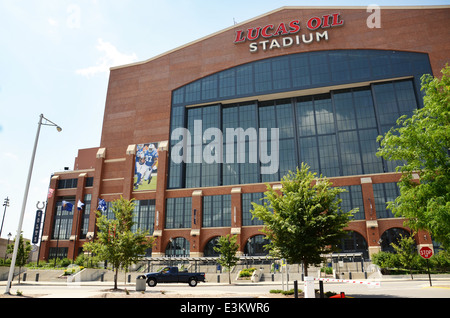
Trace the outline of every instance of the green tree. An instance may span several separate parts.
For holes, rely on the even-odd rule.
[[[441,79],[426,75],[422,77],[422,89],[425,93],[424,100],[424,107],[415,111],[412,117],[403,116],[398,119],[396,126],[383,136],[378,137],[381,146],[377,154],[387,160],[400,160],[404,164],[397,167],[397,171],[402,172],[402,177],[399,183],[400,195],[394,202],[389,202],[388,207],[398,216],[408,218],[407,225],[415,231],[422,229],[431,233],[433,239],[441,243],[443,248],[447,250],[450,246],[450,159],[449,155],[450,143],[450,69],[448,65],[441,71],[443,75]],[[420,174],[420,182],[415,181],[413,177],[415,173]]]
[[[19,271],[18,282],[20,285],[20,276],[21,268],[27,264],[31,250],[32,249],[30,241],[24,241],[22,233],[20,236],[19,243],[16,260],[15,265],[19,267]],[[13,254],[15,242],[15,239],[12,244],[8,245],[7,249],[7,253],[9,254]]]
[[[373,254],[371,258],[372,259],[372,263],[381,267],[382,272],[387,270],[388,269],[397,267],[399,262],[398,262],[396,254],[388,252],[382,251],[379,252],[374,254]]]
[[[147,249],[152,247],[155,239],[152,237],[147,237],[149,233],[138,229],[135,233],[131,231],[133,224],[133,213],[135,205],[134,200],[126,200],[122,197],[112,203],[112,211],[115,217],[114,219],[109,219],[99,211],[97,213],[98,217],[97,220],[98,232],[96,240],[85,244],[84,250],[95,253],[98,258],[110,262],[113,266],[115,271],[114,280],[114,289],[117,289],[118,272],[120,268],[126,268],[130,265],[137,262]]]
[[[397,243],[391,243],[391,245],[394,249],[397,254],[398,260],[403,267],[410,269],[411,280],[413,278],[412,268],[415,261],[416,263],[419,256],[417,252],[415,239],[414,238],[414,234],[404,236],[400,233],[400,238]]]
[[[254,217],[261,219],[264,223],[263,231],[271,242],[266,246],[273,256],[287,259],[288,263],[303,263],[306,276],[308,265],[319,265],[322,261],[321,254],[329,253],[334,250],[346,233],[343,229],[348,225],[350,217],[354,210],[344,213],[340,207],[341,200],[338,195],[346,190],[332,186],[329,180],[321,176],[320,179],[316,179],[316,174],[311,173],[307,164],[302,164],[301,170],[297,168],[296,173],[290,171],[281,181],[282,186],[281,194],[274,190],[268,185],[265,194],[265,201],[263,205],[252,203],[255,210],[251,211]]]
[[[236,254],[240,246],[237,243],[237,235],[231,236],[229,233],[228,235],[220,237],[214,249],[217,252],[221,254],[218,259],[218,263],[223,266],[227,268],[229,275],[228,273],[229,280],[229,284],[231,284],[231,267],[235,266],[239,259]]]

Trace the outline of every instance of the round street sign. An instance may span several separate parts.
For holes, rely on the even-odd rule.
[[[420,256],[424,258],[425,259],[430,259],[433,254],[433,250],[431,248],[427,247],[422,247],[419,252]]]

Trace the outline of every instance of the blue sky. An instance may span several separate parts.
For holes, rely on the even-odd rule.
[[[314,1],[259,1],[141,0],[0,0],[0,203],[9,196],[10,206],[7,210],[2,233],[4,239],[8,233],[16,234],[30,159],[40,113],[62,127],[63,131],[59,133],[52,127],[42,127],[23,227],[24,236],[31,239],[37,201],[45,201],[50,177],[52,173],[68,167],[72,169],[78,149],[99,147],[110,67],[144,60],[231,26],[235,21],[239,23],[283,6],[365,5],[449,5],[450,1],[425,0],[421,1]],[[0,223],[5,209],[0,205]]]

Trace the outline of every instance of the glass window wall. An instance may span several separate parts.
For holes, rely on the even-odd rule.
[[[131,230],[135,232],[139,229],[142,231],[148,231],[151,236],[154,230],[155,210],[155,200],[136,200],[135,203],[135,207],[133,216],[133,220],[134,224]]]
[[[189,188],[279,181],[290,171],[294,171],[303,162],[307,163],[313,172],[330,177],[392,172],[402,162],[385,162],[376,155],[378,147],[377,137],[395,124],[396,118],[404,113],[409,114],[417,106],[412,80],[404,80],[336,91],[325,94],[270,101],[207,106],[187,109],[187,128],[191,138],[187,148],[188,161],[177,165],[171,163],[170,188]],[[273,174],[263,174],[261,169],[274,163],[261,163],[261,153],[265,151],[272,156],[272,142],[278,142],[272,139],[271,131],[274,127],[279,129],[278,148],[278,168]],[[222,142],[217,144],[215,138],[204,134],[210,128],[217,128],[222,135]],[[260,139],[260,129],[267,131],[267,140]],[[211,158],[221,159],[210,162],[205,158],[205,153]],[[385,114],[381,118],[374,115],[381,112]],[[400,93],[394,88],[399,87]],[[221,143],[222,149],[218,148]]]
[[[171,130],[178,128],[187,128],[191,135],[190,149],[182,149],[190,155],[190,160],[180,163],[169,162],[169,188],[189,188],[279,181],[290,170],[294,170],[303,162],[307,163],[313,172],[329,177],[392,172],[400,162],[386,162],[375,155],[379,146],[376,140],[377,136],[383,134],[396,124],[396,120],[402,115],[409,115],[421,105],[418,80],[430,67],[427,54],[370,50],[341,50],[297,54],[268,59],[243,65],[211,75],[173,91]],[[220,104],[220,100],[303,89],[366,81],[374,81],[404,76],[411,76],[406,80],[377,82],[373,84],[316,95],[260,102],[256,101],[232,104]],[[222,162],[205,162],[204,152],[214,156],[217,149],[211,147],[212,138],[194,136],[194,124],[197,120],[202,122],[202,135],[209,128],[219,128],[223,135]],[[279,166],[275,173],[266,174],[260,173],[268,164],[261,163],[261,155],[264,149],[271,156],[271,128],[279,128],[278,152]],[[265,142],[260,140],[260,129],[267,129],[269,139]],[[191,108],[185,106],[212,101],[211,106]],[[181,140],[170,140],[171,148]],[[234,133],[231,138],[227,138],[227,129]]]
[[[202,217],[203,223],[202,227],[231,227],[231,195],[221,195],[219,196],[207,196],[203,197],[203,212]]]
[[[74,198],[65,198],[60,200],[56,204],[56,210],[53,227],[52,239],[59,240],[68,240],[70,237],[72,229],[73,219],[74,213],[74,209],[76,209],[75,200]],[[72,210],[70,211],[63,209],[63,203],[64,201],[72,204]]]
[[[257,218],[253,219],[253,215],[250,211],[254,209],[252,203],[253,202],[257,204],[262,205],[263,203],[262,199],[264,198],[264,193],[245,193],[243,194],[242,195],[242,225],[245,226],[263,225],[263,221]]]
[[[375,206],[377,218],[393,218],[395,217],[391,210],[387,208],[387,202],[393,202],[400,194],[399,188],[397,183],[385,183],[383,184],[373,184],[373,189],[375,202]]]
[[[170,198],[166,200],[166,214],[165,227],[166,229],[189,228],[191,227],[191,219],[192,199],[190,196],[185,198]]]

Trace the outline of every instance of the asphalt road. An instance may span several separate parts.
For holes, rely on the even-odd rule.
[[[382,281],[379,287],[375,286],[362,285],[347,283],[324,283],[324,291],[343,292],[347,295],[356,298],[450,298],[450,281],[446,280],[432,281],[432,287],[428,280],[422,279],[416,279],[418,280]]]
[[[273,289],[282,289],[282,284],[269,282],[233,284],[234,285],[211,283],[199,283],[196,288],[190,287],[186,284],[158,284],[155,288],[146,287],[145,293],[135,291],[135,284],[119,284],[119,288],[124,291],[113,293],[109,292],[113,286],[112,282],[96,283],[44,283],[46,282],[19,284],[15,282],[11,289],[11,294],[16,295],[18,290],[23,296],[35,298],[115,298],[124,297],[147,298],[191,298],[202,297],[225,298],[269,298],[276,297],[268,292]],[[380,286],[373,286],[348,283],[324,282],[324,292],[330,291],[338,293],[344,292],[346,296],[356,298],[450,298],[450,279],[439,279],[432,281],[432,288],[427,279],[403,280],[398,280],[381,281]],[[4,294],[6,282],[0,282],[0,298],[7,298]],[[303,282],[298,282],[299,289],[303,289]],[[319,284],[316,280],[314,288],[319,289]],[[129,291],[129,296],[124,292],[125,288]],[[293,282],[290,282],[289,288],[293,288]]]

